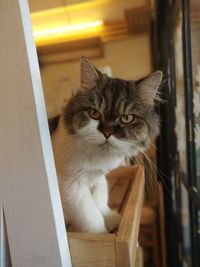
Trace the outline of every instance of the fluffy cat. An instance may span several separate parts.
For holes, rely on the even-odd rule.
[[[124,161],[125,157],[135,156],[141,151],[147,148],[151,141],[159,132],[159,118],[155,111],[154,104],[156,98],[158,98],[157,90],[162,79],[162,72],[158,71],[143,79],[138,81],[128,81],[115,78],[111,78],[97,70],[87,58],[81,57],[81,84],[80,88],[76,94],[70,98],[61,115],[55,120],[52,141],[58,177],[61,196],[65,219],[67,224],[71,224],[76,231],[99,233],[106,233],[118,227],[120,216],[118,213],[110,209],[108,205],[108,193],[107,182],[105,176],[109,171],[117,167]]]

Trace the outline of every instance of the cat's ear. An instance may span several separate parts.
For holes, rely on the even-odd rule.
[[[154,100],[160,100],[159,93],[159,91],[158,90],[163,77],[163,75],[162,71],[156,71],[154,72],[145,78],[137,82],[137,87],[142,97],[147,103],[152,105],[154,104]]]
[[[91,63],[87,57],[82,56],[81,59],[81,87],[84,89],[90,89],[94,87],[98,81],[99,80],[100,80],[102,75],[100,71],[96,69],[94,65]]]

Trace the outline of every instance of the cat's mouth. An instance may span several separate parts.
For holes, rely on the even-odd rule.
[[[109,146],[109,142],[107,140],[104,142],[99,144],[98,146],[101,147]]]
[[[111,143],[107,138],[103,143],[99,144],[99,147],[104,148],[116,148],[112,145],[114,144],[111,144]]]

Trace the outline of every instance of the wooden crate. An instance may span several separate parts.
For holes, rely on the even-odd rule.
[[[110,194],[109,203],[111,207],[121,212],[122,216],[119,228],[116,233],[108,234],[100,234],[82,233],[68,232],[68,237],[73,267],[132,267],[136,266],[135,262],[136,256],[137,244],[140,220],[142,204],[143,203],[144,185],[144,171],[142,166],[135,167],[121,167],[113,171],[108,177]]]

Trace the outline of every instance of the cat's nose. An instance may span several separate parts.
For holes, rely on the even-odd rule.
[[[108,125],[100,124],[98,128],[98,129],[105,137],[107,139],[113,134],[113,130],[112,127],[111,127]]]
[[[113,134],[110,132],[106,131],[102,131],[102,132],[106,139],[107,139]]]

